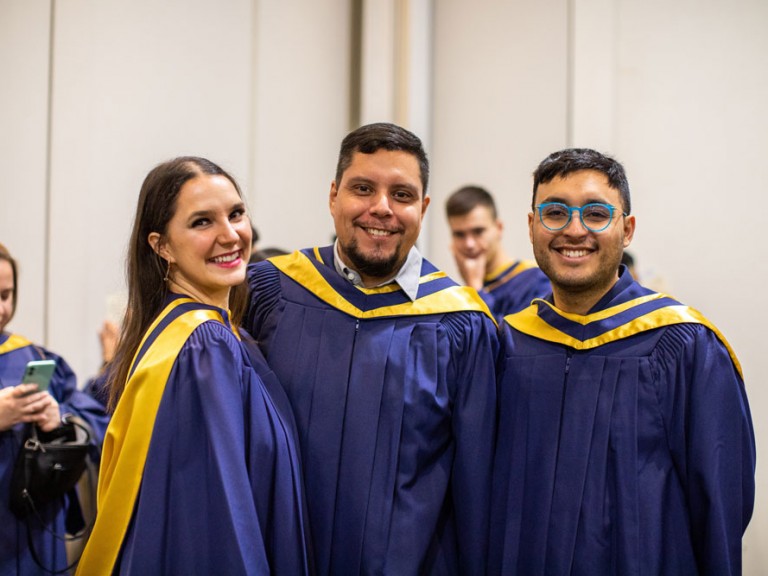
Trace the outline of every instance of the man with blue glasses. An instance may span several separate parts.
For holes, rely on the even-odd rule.
[[[529,216],[529,233],[537,263],[552,282],[552,294],[518,313],[505,317],[499,383],[499,420],[494,476],[490,555],[490,574],[741,574],[741,539],[753,511],[755,456],[754,435],[740,364],[722,334],[696,310],[637,284],[620,261],[636,230],[624,168],[614,159],[589,149],[566,149],[548,156],[534,172],[532,212]]]

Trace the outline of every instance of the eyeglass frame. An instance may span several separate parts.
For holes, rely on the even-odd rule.
[[[614,222],[614,213],[620,210],[619,208],[609,204],[594,202],[587,203],[580,207],[570,206],[561,202],[545,202],[533,207],[539,211],[539,219],[541,223],[546,229],[554,232],[563,230],[568,227],[572,220],[573,211],[579,211],[579,219],[583,227],[590,232],[599,233],[604,231]],[[610,216],[608,221],[604,227],[597,229],[592,228],[585,223],[583,219],[583,210],[590,206],[600,206],[606,208],[610,211]],[[568,210],[568,219],[563,226],[556,228],[551,228],[544,223],[541,208],[553,205],[561,206]],[[621,216],[624,217],[628,216],[628,213],[621,211]]]

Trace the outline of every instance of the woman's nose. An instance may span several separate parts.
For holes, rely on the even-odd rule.
[[[223,243],[230,243],[235,242],[239,239],[239,235],[235,227],[231,222],[227,221],[221,226],[219,233],[219,241]]]

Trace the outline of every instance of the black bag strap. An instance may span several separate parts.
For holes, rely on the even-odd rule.
[[[66,567],[59,569],[52,569],[44,565],[37,553],[32,536],[32,530],[29,521],[26,521],[26,528],[28,545],[33,559],[38,566],[48,574],[63,574],[69,572],[79,563],[80,557],[76,558]],[[51,534],[57,539],[67,542],[73,542],[89,536],[95,523],[95,517],[77,534],[69,536],[60,534],[47,527],[31,500],[30,505],[32,508],[33,516],[37,518],[43,529]],[[67,494],[71,498],[77,498],[77,494],[74,488]],[[90,466],[87,471],[92,474]]]
[[[93,517],[77,534],[71,535],[57,533],[48,527],[34,504],[32,498],[27,497],[27,503],[33,514],[29,517],[35,516],[43,530],[52,535],[57,539],[66,542],[74,542],[89,536],[95,524],[96,516],[95,507]],[[76,558],[66,567],[59,569],[51,569],[43,564],[35,548],[30,523],[26,520],[26,528],[28,545],[33,559],[38,566],[48,574],[63,574],[69,572],[78,564],[80,557]],[[87,422],[78,416],[71,414],[62,415],[62,424],[72,424],[85,432],[86,436],[85,442],[90,443],[95,437],[93,430]],[[93,462],[86,464],[86,471],[89,477],[89,486],[94,487],[96,481]],[[70,500],[78,498],[75,487],[66,494]],[[37,431],[34,425],[30,436],[37,442]]]

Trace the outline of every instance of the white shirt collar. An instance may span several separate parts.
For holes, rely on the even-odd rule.
[[[393,283],[397,283],[411,301],[415,301],[418,290],[423,258],[417,248],[414,245],[409,252],[406,260],[398,272],[393,278],[374,287],[387,285]],[[353,269],[341,258],[339,248],[338,240],[335,241],[334,248],[334,264],[337,272],[355,286],[363,286],[362,280],[358,272]]]

